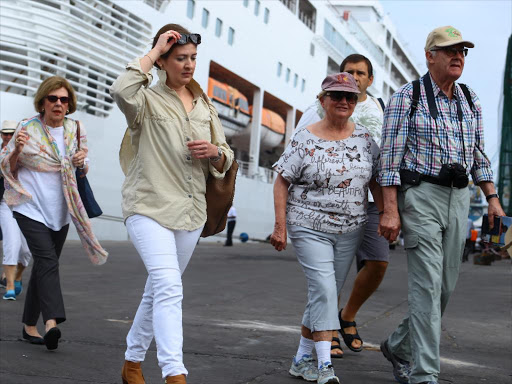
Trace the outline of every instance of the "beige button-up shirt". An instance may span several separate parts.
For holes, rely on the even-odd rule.
[[[194,109],[188,113],[176,92],[165,84],[166,78],[165,71],[157,71],[160,79],[156,85],[148,88],[152,81],[152,74],[141,71],[139,57],[126,66],[126,71],[120,75],[111,87],[110,92],[114,100],[125,115],[128,125],[119,154],[121,166],[126,176],[122,189],[123,200],[122,205],[124,220],[135,214],[146,215],[168,229],[190,231],[200,228],[206,221],[206,180],[209,174],[219,179],[223,178],[232,163],[234,155],[226,142],[222,126],[215,108],[202,97],[203,91],[194,79],[187,86],[194,96]],[[202,160],[193,158],[186,143],[193,140],[207,140],[220,147],[226,158],[222,174],[206,159]]]

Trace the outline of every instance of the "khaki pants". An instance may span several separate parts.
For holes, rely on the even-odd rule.
[[[424,182],[417,186],[402,185],[398,193],[398,203],[404,237],[404,246],[407,251],[408,269],[408,315],[387,340],[392,353],[403,359],[411,362],[412,368],[410,383],[437,381],[440,370],[440,354],[439,350],[441,331],[441,318],[456,284],[467,231],[467,219],[469,211],[469,192],[467,188],[462,189],[450,188]]]

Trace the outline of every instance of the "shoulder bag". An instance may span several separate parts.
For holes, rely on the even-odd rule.
[[[83,204],[90,219],[91,218],[98,217],[103,213],[100,207],[96,201],[92,190],[85,174],[82,169],[76,168],[76,175],[77,187]],[[77,147],[80,151],[80,122],[76,120],[77,126]]]
[[[235,182],[238,169],[238,164],[234,158],[231,167],[227,170],[223,179],[216,179],[213,175],[209,174],[206,184],[206,194],[205,194],[207,206],[207,219],[200,237],[208,237],[221,232],[226,228],[227,216],[229,210],[232,205],[235,191]],[[212,126],[213,122],[213,116],[210,125],[210,129],[212,133],[212,137],[214,137]],[[210,107],[210,103],[203,93],[203,97]]]

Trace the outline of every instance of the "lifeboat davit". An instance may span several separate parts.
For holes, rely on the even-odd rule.
[[[214,79],[210,77],[208,83],[208,91],[207,93],[218,113],[224,129],[225,135],[228,138],[239,134],[246,130],[251,118],[251,114],[249,110],[248,101],[246,97],[235,88]]]

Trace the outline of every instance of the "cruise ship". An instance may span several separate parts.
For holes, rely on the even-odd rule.
[[[398,87],[420,76],[419,68],[400,39],[391,21],[378,1],[296,0],[1,0],[0,5],[0,119],[18,120],[35,115],[32,98],[41,81],[55,74],[66,77],[77,91],[78,109],[71,117],[80,120],[88,133],[91,167],[88,177],[104,214],[92,221],[99,240],[125,240],[127,236],[121,212],[121,187],[124,177],[118,162],[118,152],[126,126],[124,117],[109,95],[109,88],[128,62],[150,51],[153,37],[160,27],[168,23],[177,23],[202,36],[195,78],[212,99],[218,110],[229,142],[233,148],[240,166],[234,203],[238,213],[235,235],[243,231],[252,239],[266,239],[272,231],[274,219],[272,185],[275,176],[270,167],[282,152],[303,112],[314,101],[325,75],[339,71],[339,64],[348,54],[361,53],[373,62],[375,79],[368,93],[386,101]]]

